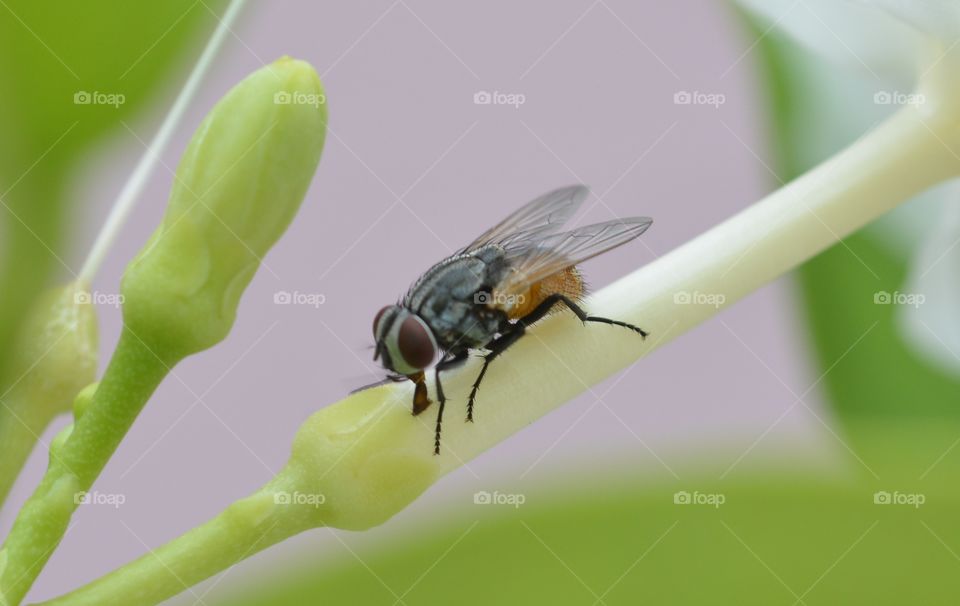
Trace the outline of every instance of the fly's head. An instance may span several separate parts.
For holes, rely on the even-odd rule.
[[[423,370],[430,365],[436,356],[438,349],[435,337],[427,324],[415,313],[399,305],[389,305],[380,310],[375,317],[373,325],[373,332],[375,340],[375,349],[374,360],[380,359],[382,365],[387,371],[406,376],[416,381],[418,377],[422,377]]]

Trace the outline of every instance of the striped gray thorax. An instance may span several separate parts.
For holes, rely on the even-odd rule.
[[[442,349],[455,353],[462,350],[482,347],[492,340],[506,320],[506,314],[488,305],[490,294],[511,270],[503,249],[494,245],[489,245],[470,252],[452,256],[431,267],[409,290],[401,304],[422,318],[430,328]]]

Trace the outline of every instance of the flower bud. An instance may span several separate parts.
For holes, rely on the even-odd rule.
[[[235,318],[239,299],[265,255],[291,222],[303,199],[318,164],[325,136],[326,116],[325,96],[318,76],[309,64],[286,57],[256,71],[233,88],[213,109],[195,133],[181,161],[163,222],[127,269],[122,284],[125,326],[170,363],[212,346],[227,336]]]
[[[20,378],[13,387],[19,399],[32,408],[46,408],[49,419],[62,412],[68,412],[77,393],[95,379],[97,367],[98,339],[97,321],[90,294],[84,285],[73,283],[40,295],[22,331],[22,343],[15,361],[16,376]]]
[[[366,529],[384,522],[420,495],[440,477],[442,459],[434,456],[431,447],[432,425],[411,420],[409,409],[395,400],[384,403],[379,390],[367,390],[315,413],[301,425],[294,440],[289,463],[268,487],[268,491],[283,491],[288,494],[324,495],[322,506],[287,507],[290,516],[300,516],[303,526],[327,526],[356,530]],[[412,389],[405,393],[404,403],[412,396]]]

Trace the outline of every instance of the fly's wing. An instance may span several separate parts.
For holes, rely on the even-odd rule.
[[[648,217],[631,217],[584,226],[567,232],[547,235],[535,241],[528,241],[521,246],[508,249],[508,257],[512,270],[511,274],[497,289],[506,293],[523,293],[532,285],[569,267],[576,265],[636,238],[648,229],[653,220]]]
[[[486,231],[461,251],[461,253],[475,250],[487,244],[494,243],[507,248],[516,247],[520,242],[534,240],[547,234],[555,232],[570,219],[589,194],[589,189],[581,184],[558,189],[543,195],[524,205],[495,226]]]

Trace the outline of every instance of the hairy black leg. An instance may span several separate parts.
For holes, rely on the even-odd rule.
[[[555,305],[562,303],[568,307],[582,322],[595,322],[624,327],[639,333],[645,339],[649,333],[634,325],[625,322],[597,316],[590,316],[582,308],[569,298],[562,294],[556,293],[547,297],[532,311],[509,326],[503,334],[486,347],[491,351],[484,358],[484,363],[471,391],[468,402],[467,421],[473,422],[473,411],[476,394],[483,379],[489,365],[493,360],[525,334],[526,328],[538,321],[548,314]]]
[[[473,423],[473,411],[476,395],[480,385],[491,362],[519,339],[525,332],[525,327],[520,319],[517,323],[511,324],[509,330],[488,345],[489,353],[484,356],[484,361],[481,370],[474,383],[468,401],[467,416],[466,420]]]
[[[436,365],[435,370],[435,385],[439,404],[435,432],[435,445],[434,454],[438,455],[440,451],[440,442],[443,412],[445,407],[446,399],[442,386],[440,375],[440,371],[449,369],[465,362],[468,356],[468,351],[463,351],[443,360]]]
[[[439,455],[440,451],[440,441],[442,422],[446,399],[438,392],[439,403],[435,431],[435,442],[434,455]],[[440,390],[439,380],[437,385]]]
[[[624,322],[603,317],[588,315],[582,308],[569,298],[561,294],[554,294],[549,296],[530,314],[522,319],[528,325],[538,320],[548,313],[551,307],[558,303],[564,303],[582,322],[595,322],[618,326],[630,329],[638,333],[645,339],[650,334],[637,326]],[[534,319],[529,319],[542,308],[544,310]]]

